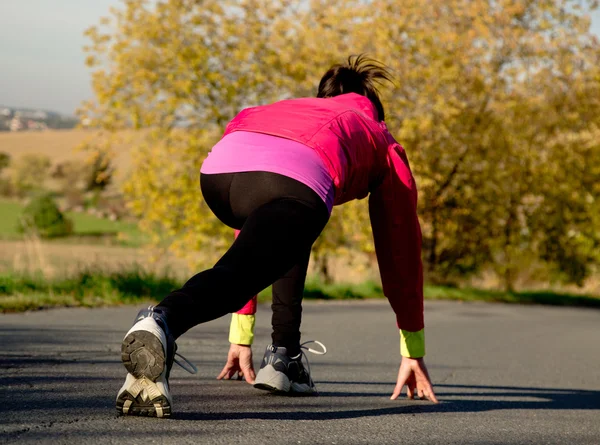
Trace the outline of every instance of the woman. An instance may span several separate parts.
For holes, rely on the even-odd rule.
[[[176,348],[175,340],[193,326],[238,311],[233,320],[232,343],[227,364],[219,377],[231,377],[237,368],[244,369],[245,378],[257,388],[278,392],[314,393],[316,388],[301,362],[300,329],[302,295],[311,247],[327,223],[333,206],[369,195],[369,209],[376,251],[384,292],[396,314],[401,340],[402,359],[392,399],[396,399],[405,384],[410,399],[416,394],[437,402],[424,362],[423,287],[421,257],[421,232],[416,212],[417,192],[404,149],[392,137],[384,123],[385,113],[376,88],[376,82],[390,79],[386,69],[362,56],[348,58],[348,64],[334,66],[321,78],[317,98],[293,99],[243,110],[228,125],[221,141],[215,145],[201,168],[201,189],[207,204],[221,221],[240,232],[232,246],[213,267],[194,276],[180,289],[172,292],[155,307],[140,312],[134,325],[124,338],[121,356],[129,374],[117,397],[117,409],[124,414],[164,417],[171,413],[168,379]],[[272,344],[268,346],[260,370],[254,379],[250,346],[254,307],[252,296],[273,283]]]

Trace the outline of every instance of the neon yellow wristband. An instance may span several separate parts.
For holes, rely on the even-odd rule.
[[[412,332],[404,330],[400,330],[400,352],[403,357],[414,358],[420,358],[425,356],[425,344],[424,329],[416,332]]]
[[[235,344],[248,345],[252,345],[254,338],[255,315],[246,315],[234,313],[233,312],[230,327],[229,342]]]

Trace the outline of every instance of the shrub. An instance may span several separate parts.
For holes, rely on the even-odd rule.
[[[4,152],[0,152],[0,173],[1,173],[3,169],[4,169],[10,165],[10,159],[11,159],[10,155]]]
[[[10,155],[4,152],[0,152],[0,196],[8,197],[12,195],[14,190],[13,189],[11,182],[3,177],[3,172],[10,164]]]
[[[43,194],[32,199],[24,209],[19,219],[18,226],[18,231],[21,233],[35,232],[41,236],[46,238],[66,236],[72,233],[73,229],[72,221],[65,217],[56,204],[53,198],[48,194]]]
[[[90,169],[91,168],[84,163],[77,160],[72,160],[59,163],[53,166],[50,176],[58,183],[57,189],[62,195],[73,190],[82,191],[86,189]]]
[[[12,184],[15,190],[19,196],[25,196],[29,193],[44,189],[44,182],[48,179],[51,163],[49,156],[38,154],[28,154],[19,158],[13,163],[11,168]]]
[[[9,198],[14,196],[16,193],[11,181],[8,180],[1,177],[0,178],[0,196]]]

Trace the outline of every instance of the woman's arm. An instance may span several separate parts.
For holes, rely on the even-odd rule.
[[[239,381],[244,378],[249,384],[254,384],[255,376],[251,346],[253,342],[254,336],[255,314],[240,314],[239,312],[232,314],[229,337],[230,347],[226,364],[216,379],[223,379],[228,380],[233,379],[237,372]]]
[[[407,396],[412,399],[416,395],[420,398],[426,398],[438,404],[424,360],[425,348],[423,306],[423,276],[421,256],[421,231],[417,213],[417,190],[405,152],[399,144],[392,144],[388,150],[388,168],[383,181],[376,190],[371,193],[369,207],[374,241],[384,292],[396,314],[397,324],[400,331],[400,351],[402,358],[398,373],[397,380],[391,399],[396,400],[406,384]]]
[[[417,212],[417,189],[405,153],[400,145],[393,143],[388,152],[388,168],[383,181],[370,195],[369,208],[374,241],[384,292],[395,312],[401,337],[401,355],[410,358],[419,358],[425,356],[423,305],[423,275],[421,257],[421,232]]]
[[[257,309],[257,297],[255,294],[247,303],[244,307],[232,315],[229,338],[230,343],[251,346],[254,338],[255,314]],[[239,230],[235,230],[235,238],[237,238],[240,232]]]
[[[248,383],[253,384],[255,377],[255,373],[252,360],[252,351],[251,346],[254,339],[255,316],[257,305],[257,296],[253,296],[251,300],[239,311],[232,314],[229,335],[230,348],[226,364],[216,379],[232,379],[237,372],[239,379],[245,378]],[[235,230],[236,239],[240,231]]]

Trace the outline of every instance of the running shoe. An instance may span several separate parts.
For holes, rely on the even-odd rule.
[[[191,373],[197,372],[196,367],[177,353],[190,367],[185,366],[175,358],[177,347],[173,337],[168,330],[165,314],[152,306],[147,309],[141,310],[136,317],[134,325],[126,334],[121,346],[121,358],[128,372],[125,382],[117,394],[116,407],[119,414],[155,417],[167,417],[171,416],[172,398],[169,391],[169,377],[174,361]]]
[[[288,356],[286,348],[269,345],[266,349],[259,372],[257,374],[254,386],[255,388],[281,394],[304,395],[318,395],[316,387],[311,377],[310,370],[310,365],[303,350],[302,349],[321,355],[326,354],[326,349],[324,345],[317,341],[309,341],[302,344],[300,354],[292,357]],[[320,344],[324,351],[317,351],[304,346],[308,343],[314,343]],[[308,369],[305,368],[302,360],[303,356],[306,360]]]

